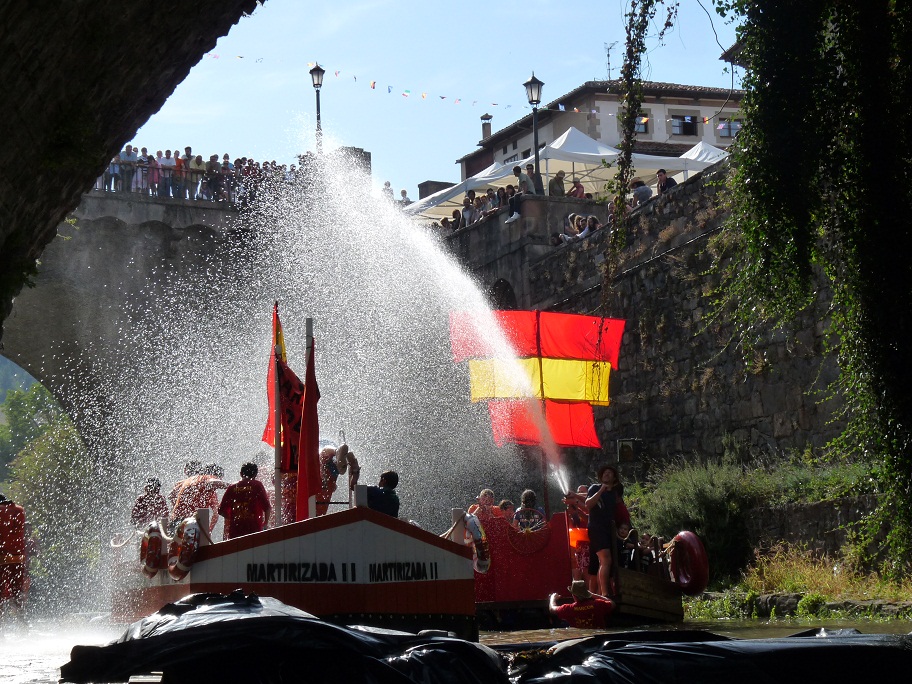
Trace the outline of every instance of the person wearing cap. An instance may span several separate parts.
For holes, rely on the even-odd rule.
[[[532,181],[533,185],[534,193],[538,195],[544,195],[544,189],[542,177],[540,173],[535,173],[535,168],[534,164],[530,163],[526,165],[527,174]]]
[[[555,176],[555,177],[550,180],[548,186],[548,190],[549,196],[556,197],[565,197],[566,193],[564,183],[565,172],[563,170],[559,170]]]
[[[659,169],[657,172],[657,178],[658,182],[657,189],[657,194],[661,195],[677,185],[677,183],[674,179],[667,176],[665,169]]]
[[[149,477],[146,482],[143,493],[136,499],[131,512],[131,523],[136,527],[143,527],[153,521],[161,519],[169,515],[169,508],[164,496],[160,493],[161,483],[157,477]]]
[[[578,178],[574,177],[572,180],[572,188],[567,192],[567,196],[579,199],[585,199],[585,195],[586,195],[584,187],[581,182]]]
[[[607,620],[614,610],[615,606],[614,602],[607,598],[593,594],[588,590],[584,580],[574,580],[568,590],[575,599],[572,603],[560,605],[557,604],[558,594],[553,592],[549,598],[549,612],[559,619],[568,623],[570,627],[582,629],[599,629],[607,627]]]

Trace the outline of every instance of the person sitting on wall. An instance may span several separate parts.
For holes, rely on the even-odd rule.
[[[652,197],[652,189],[648,187],[642,179],[637,177],[630,181],[630,188],[632,192],[631,208],[634,208],[643,204]]]
[[[505,220],[505,223],[512,223],[521,219],[521,215],[519,210],[523,195],[535,195],[533,182],[527,174],[523,172],[522,167],[516,165],[513,169],[513,174],[517,177],[518,183],[518,189],[514,195],[508,200],[510,217]]]
[[[143,527],[154,520],[159,520],[169,515],[169,508],[164,496],[160,493],[161,483],[157,477],[149,477],[144,487],[144,493],[137,497],[131,512],[131,523],[136,527]]]
[[[586,587],[585,580],[574,580],[568,589],[575,599],[572,603],[560,605],[557,604],[558,594],[553,592],[549,598],[549,612],[559,619],[568,623],[570,627],[581,629],[601,629],[606,627],[608,618],[614,610],[615,606],[614,602],[607,598],[591,593]]]
[[[521,496],[521,506],[515,511],[514,520],[520,531],[534,531],[540,529],[546,525],[545,515],[543,511],[536,507],[536,495],[531,489],[525,489]]]
[[[660,195],[664,194],[672,188],[677,186],[677,182],[672,178],[668,177],[665,169],[659,169],[657,172],[657,194]]]
[[[578,178],[572,178],[572,188],[568,191],[566,196],[579,199],[585,199],[586,192],[582,183]]]
[[[226,540],[264,530],[272,508],[267,492],[262,483],[256,479],[259,467],[253,462],[247,462],[240,469],[241,480],[228,486],[218,510],[225,519],[224,538]]]
[[[585,220],[585,225],[577,224],[578,231],[576,235],[560,234],[560,238],[563,244],[582,240],[588,237],[593,232],[602,227],[596,216],[590,215]],[[583,221],[583,216],[577,216],[577,221]]]

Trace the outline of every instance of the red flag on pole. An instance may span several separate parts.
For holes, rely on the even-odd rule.
[[[300,427],[300,437],[298,449],[298,466],[296,520],[300,521],[309,517],[309,498],[322,490],[322,484],[319,459],[319,431],[317,405],[320,395],[315,375],[315,366],[314,355],[315,341],[312,345],[308,355],[304,386]]]
[[[274,423],[275,409],[275,359],[277,351],[281,363],[287,363],[284,335],[278,314],[278,302],[275,302],[273,313],[273,327],[272,346],[270,350],[267,380],[268,417],[261,440],[271,446],[275,446],[275,427]]]

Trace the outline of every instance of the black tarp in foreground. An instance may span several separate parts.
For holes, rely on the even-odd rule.
[[[130,626],[119,640],[103,647],[76,646],[60,672],[63,682],[125,682],[133,675],[162,672],[164,682],[231,682],[268,683],[291,682],[390,684],[533,684],[723,682],[784,684],[850,680],[865,681],[879,674],[900,674],[904,678],[912,669],[912,636],[871,635],[842,631],[830,633],[814,630],[793,637],[756,640],[731,639],[706,632],[636,632],[602,635],[560,644],[539,644],[546,649],[518,655],[529,646],[491,648],[446,636],[336,626],[276,601],[236,592],[230,596],[198,595],[164,607],[161,611]]]

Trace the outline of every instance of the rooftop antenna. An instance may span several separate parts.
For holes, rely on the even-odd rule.
[[[604,42],[604,47],[606,54],[606,63],[607,75],[609,82],[611,79],[611,65],[610,60],[611,56],[611,52],[616,45],[617,45],[617,41],[610,44]]]

